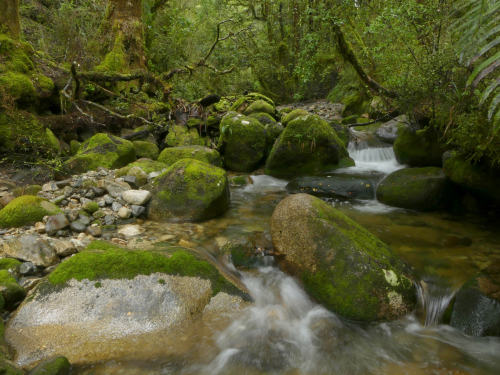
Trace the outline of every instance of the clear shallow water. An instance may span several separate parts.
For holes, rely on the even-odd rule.
[[[448,326],[439,324],[439,320],[452,296],[462,283],[495,258],[500,259],[500,237],[498,224],[477,216],[457,217],[444,213],[421,213],[389,207],[373,200],[338,204],[338,208],[388,243],[398,254],[414,267],[421,278],[419,289],[420,307],[415,313],[396,322],[361,325],[346,321],[311,301],[295,280],[271,266],[241,274],[241,279],[256,302],[231,316],[219,316],[213,319],[196,322],[188,329],[175,337],[151,337],[148,344],[138,341],[136,355],[77,368],[75,374],[178,374],[187,375],[210,374],[278,374],[289,375],[330,374],[439,374],[500,374],[500,338],[478,338],[468,337]],[[252,177],[253,185],[232,189],[232,202],[230,210],[223,217],[200,224],[151,225],[148,230],[159,237],[178,233],[170,242],[177,245],[180,239],[195,247],[200,246],[222,261],[218,248],[220,241],[245,236],[269,241],[269,219],[277,203],[286,196],[285,181],[262,175]],[[389,172],[389,168],[401,168],[386,149],[354,154],[357,166],[349,169],[355,173]],[[379,163],[388,163],[380,168]]]

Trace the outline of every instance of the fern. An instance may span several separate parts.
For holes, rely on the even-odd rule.
[[[473,90],[484,86],[481,94],[480,105],[487,107],[488,120],[492,123],[494,132],[500,129],[500,6],[500,0],[458,0],[456,4],[456,12],[460,15],[453,25],[454,30],[460,35],[458,46],[461,61],[473,70],[467,81],[467,88]]]

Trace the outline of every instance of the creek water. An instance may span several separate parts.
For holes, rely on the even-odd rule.
[[[262,267],[238,274],[255,301],[234,314],[219,316],[197,323],[174,339],[172,344],[185,349],[175,356],[162,355],[160,350],[154,355],[137,354],[137,358],[121,358],[74,369],[77,374],[241,374],[268,374],[299,375],[326,374],[500,374],[500,338],[467,336],[440,321],[454,294],[461,284],[494,258],[500,258],[500,236],[497,223],[492,223],[479,216],[456,217],[448,213],[424,213],[387,207],[374,199],[368,201],[330,202],[386,242],[405,260],[414,267],[420,278],[417,288],[420,304],[416,312],[397,321],[363,325],[345,320],[312,301],[295,280],[274,266],[272,257],[262,257]],[[160,237],[175,230],[194,246],[202,247],[220,260],[217,244],[220,240],[252,236],[269,240],[269,221],[275,205],[286,196],[286,181],[256,174],[251,185],[231,189],[231,207],[225,216],[200,224],[149,225],[148,229]],[[387,174],[402,167],[397,162],[390,146],[370,147],[350,144],[349,151],[357,165],[340,172]]]

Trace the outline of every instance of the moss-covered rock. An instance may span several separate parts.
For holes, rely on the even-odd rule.
[[[500,180],[500,173],[498,169],[494,169],[482,164],[472,164],[455,152],[449,152],[444,159],[443,168],[446,175],[450,180],[456,184],[461,186],[477,195],[487,201],[491,201],[500,204],[500,196],[499,192]]]
[[[299,117],[304,116],[310,115],[311,114],[307,111],[303,109],[295,109],[284,115],[281,121],[284,127],[285,125],[285,128],[288,124],[290,122]]]
[[[208,163],[218,167],[222,167],[222,161],[219,153],[215,150],[207,147],[193,145],[195,146],[183,146],[177,147],[167,148],[163,150],[158,158],[158,161],[166,164],[167,165],[171,165],[178,161],[182,159],[194,159]]]
[[[283,132],[284,128],[280,123],[274,122],[276,123],[272,123],[265,126],[266,134],[266,146],[267,152],[268,154],[271,150],[276,140],[281,134]]]
[[[102,133],[98,133],[83,143],[79,149],[76,155],[71,158],[67,161],[66,166],[73,172],[79,173],[91,170],[95,170],[99,167],[114,169],[122,167],[132,162],[136,159],[135,149],[133,143],[127,140],[108,134]]]
[[[338,168],[340,163],[343,159],[349,160],[347,151],[342,142],[338,137],[334,130],[329,126],[327,122],[315,115],[308,115],[297,118],[289,123],[275,143],[266,161],[266,173],[278,177],[289,177],[297,175],[310,175]]]
[[[362,92],[356,91],[349,94],[342,98],[341,103],[345,105],[342,111],[342,116],[345,117],[351,115],[360,115],[365,113],[369,111],[369,103],[366,99]]]
[[[414,167],[436,166],[439,167],[442,165],[442,157],[444,150],[442,146],[439,143],[437,134],[429,128],[418,130],[414,130],[408,127],[403,127],[398,130],[398,136],[394,143],[394,152],[399,163]]]
[[[240,172],[249,172],[257,168],[265,156],[266,150],[266,131],[264,127],[260,122],[253,118],[241,115],[235,112],[228,112],[221,122],[220,129],[219,147],[224,157],[224,164],[228,169]]]
[[[92,201],[85,203],[82,207],[82,209],[86,212],[90,214],[92,214],[99,210],[99,206],[96,201]]]
[[[147,174],[154,172],[160,172],[164,169],[168,167],[168,165],[160,161],[156,161],[149,159],[145,158],[141,158],[116,171],[116,175],[120,177],[121,176],[129,175],[130,169],[136,167],[140,168]]]
[[[500,262],[496,261],[480,273],[468,281],[461,287],[456,296],[451,316],[450,325],[464,332],[465,334],[473,336],[500,336]]]
[[[60,356],[61,357],[52,358],[44,361],[38,365],[30,371],[29,375],[69,375],[71,370],[71,366],[67,358]]]
[[[253,103],[258,101],[262,101],[268,104],[274,108],[275,104],[273,100],[261,94],[257,93],[250,93],[246,95],[239,98],[230,106],[229,110],[239,112],[244,113],[249,106]]]
[[[276,251],[281,255],[278,259],[284,269],[299,277],[308,293],[327,308],[349,319],[364,321],[389,320],[398,318],[412,311],[416,301],[415,289],[410,277],[410,271],[404,263],[393,254],[389,247],[365,229],[331,206],[320,199],[306,194],[297,194],[288,197],[278,204],[272,216],[271,223],[272,240]]]
[[[43,219],[44,216],[54,215],[62,211],[54,204],[46,200],[36,196],[24,195],[13,200],[0,211],[0,227],[19,227],[32,224]]]
[[[12,273],[16,274],[19,270],[19,268],[22,263],[18,260],[13,258],[0,258],[0,270],[7,270]]]
[[[153,220],[161,221],[165,220],[184,221],[199,221],[209,219],[222,214],[228,209],[230,198],[229,187],[226,172],[222,169],[201,161],[193,159],[182,159],[172,165],[153,181],[153,196],[149,205],[148,217]]]
[[[159,154],[159,150],[158,146],[154,143],[147,141],[133,141],[133,144],[135,149],[136,157],[139,158],[148,158],[153,160],[157,159]]]
[[[425,211],[437,210],[446,206],[449,195],[449,186],[445,175],[441,168],[433,167],[426,167],[424,168],[409,168],[401,169],[392,173],[382,180],[377,189],[377,199],[381,202],[392,206]]]
[[[75,140],[71,140],[70,143],[70,153],[72,156],[77,154],[78,151],[81,145],[81,143],[79,141]]]
[[[274,124],[277,122],[276,121],[272,116],[267,113],[257,112],[259,113],[253,113],[249,115],[249,117],[257,119],[262,125],[266,126],[270,124]]]
[[[250,104],[244,111],[244,114],[248,116],[249,115],[255,113],[266,113],[272,116],[274,116],[274,115],[276,111],[274,105],[271,104],[267,101],[260,99],[259,99]]]
[[[36,185],[28,185],[19,187],[14,189],[12,192],[15,197],[19,197],[23,195],[36,195],[42,190],[42,186],[38,185],[34,184]]]
[[[182,125],[173,125],[169,130],[169,132],[165,139],[165,143],[168,147],[172,147],[194,145],[206,145],[207,141],[199,135],[198,130],[195,128],[188,129],[188,128]]]
[[[8,310],[12,310],[16,305],[24,299],[26,295],[26,291],[17,283],[16,279],[12,276],[8,270],[2,269],[0,272],[0,292],[2,295],[5,302],[4,308]]]

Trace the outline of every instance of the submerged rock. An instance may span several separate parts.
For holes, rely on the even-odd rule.
[[[349,319],[364,321],[389,320],[398,318],[412,311],[415,305],[416,297],[415,288],[410,278],[410,270],[385,244],[365,229],[331,206],[318,198],[305,194],[296,194],[288,197],[278,204],[271,218],[271,229],[272,239],[275,249],[280,255],[278,259],[282,267],[298,277],[302,282],[306,291],[319,302],[329,309]]]
[[[222,161],[220,155],[217,150],[211,149],[207,147],[196,145],[192,146],[184,146],[167,148],[163,150],[158,158],[158,161],[163,163],[168,166],[169,166],[182,159],[194,159],[208,163],[214,165],[218,167],[222,167]]]
[[[0,227],[19,227],[32,224],[42,220],[44,216],[56,215],[62,211],[54,204],[42,198],[35,196],[26,195],[14,199],[7,204],[4,208],[0,210]]]
[[[230,196],[227,174],[223,169],[214,166],[194,159],[182,159],[175,163],[153,181],[152,199],[149,205],[148,217],[153,220],[161,221],[165,220],[182,221],[203,221],[221,215],[229,208]]]
[[[299,117],[289,123],[276,141],[266,162],[266,173],[276,177],[288,177],[302,175],[311,175],[337,168],[341,166],[345,167],[354,164],[349,157],[346,149],[334,130],[329,126],[327,122],[315,115],[308,115]]]
[[[464,284],[457,294],[452,311],[450,325],[463,331],[465,334],[473,336],[500,336],[500,262],[495,262],[479,274]]]
[[[379,185],[377,189],[377,199],[381,202],[391,206],[427,211],[437,210],[446,206],[449,198],[449,185],[445,175],[441,168],[433,167],[427,167],[425,168],[407,168],[396,171],[387,176]]]
[[[241,172],[250,172],[256,169],[263,160],[266,152],[266,131],[263,125],[256,119],[239,114],[235,112],[228,112],[221,121],[220,130],[219,146],[224,157],[224,165],[231,170]]]
[[[200,317],[211,298],[221,291],[237,296],[243,293],[222,276],[213,265],[180,248],[159,252],[125,250],[104,242],[95,242],[85,251],[67,259],[52,272],[46,281],[38,285],[30,298],[23,303],[9,322],[6,329],[6,339],[16,351],[15,361],[24,367],[55,353],[66,356],[72,363],[92,362],[98,360],[113,359],[116,353],[125,351],[131,356],[137,349],[135,343],[139,340],[161,332],[162,336],[176,335],[177,329],[188,327],[196,317]]]
[[[135,149],[133,143],[127,140],[108,134],[102,133],[98,133],[83,143],[80,147],[76,155],[67,161],[66,166],[73,172],[78,173],[97,169],[99,167],[113,169],[122,167],[130,163],[136,159]]]

